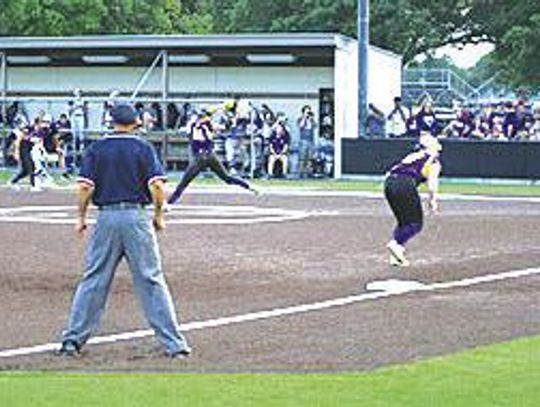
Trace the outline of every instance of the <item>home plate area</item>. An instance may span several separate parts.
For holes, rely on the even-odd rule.
[[[167,221],[168,225],[181,224],[247,224],[281,222],[303,219],[312,216],[328,215],[331,213],[266,207],[228,205],[179,205],[167,207]],[[23,206],[0,209],[0,222],[19,223],[65,224],[74,224],[76,217],[76,207],[72,206]],[[92,211],[90,223],[94,222],[96,211]]]

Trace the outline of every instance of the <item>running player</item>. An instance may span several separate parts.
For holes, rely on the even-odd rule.
[[[31,153],[34,145],[31,135],[31,128],[22,121],[13,131],[16,137],[14,143],[14,157],[19,165],[19,171],[10,181],[10,185],[15,187],[19,181],[29,176],[31,186],[31,190],[39,190],[36,186],[34,173],[35,169]]]
[[[435,212],[437,208],[437,195],[441,165],[439,158],[442,147],[436,138],[428,134],[424,134],[420,138],[419,149],[409,154],[387,172],[384,188],[385,196],[398,223],[393,233],[393,238],[387,245],[390,255],[390,262],[392,266],[405,267],[410,264],[405,255],[405,244],[422,230],[423,224],[423,211],[420,197],[417,189],[420,184],[427,182],[429,193],[428,202],[428,208]]]
[[[202,110],[193,121],[189,127],[190,146],[192,154],[192,159],[185,172],[182,179],[168,200],[169,205],[177,202],[190,182],[202,171],[207,168],[211,170],[221,179],[228,184],[232,184],[237,185],[254,193],[259,194],[257,190],[244,180],[230,175],[226,170],[214,151],[214,133],[210,113],[206,110]]]

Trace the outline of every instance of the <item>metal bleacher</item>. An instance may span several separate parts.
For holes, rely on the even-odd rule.
[[[477,90],[458,75],[450,69],[404,69],[402,79],[402,97],[405,103],[409,105],[415,105],[424,96],[429,95],[436,105],[441,106],[451,106],[453,102],[457,100],[463,102],[467,101],[473,98],[477,95]]]

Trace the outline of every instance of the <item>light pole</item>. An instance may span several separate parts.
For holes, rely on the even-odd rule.
[[[369,36],[369,0],[358,0],[358,14],[357,18],[358,40],[358,134],[359,138],[367,138],[368,104],[368,58]]]

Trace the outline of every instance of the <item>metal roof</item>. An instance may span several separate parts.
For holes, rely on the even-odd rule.
[[[264,33],[260,34],[234,34],[212,35],[115,35],[60,37],[0,37],[0,50],[36,50],[89,49],[139,49],[158,48],[163,49],[186,48],[207,48],[262,47],[266,48],[279,47],[336,47],[337,37],[344,37],[338,34],[328,33]]]
[[[204,64],[211,66],[244,66],[252,64],[247,55],[262,54],[293,55],[293,60],[287,65],[306,66],[334,66],[334,49],[352,46],[356,43],[356,39],[333,33],[262,33],[256,34],[190,35],[114,35],[63,37],[0,37],[0,51],[11,57],[12,61],[19,56],[39,56],[48,61],[43,65],[60,66],[74,66],[89,65],[92,58],[103,56],[119,55],[120,59],[110,58],[110,62],[99,62],[100,65],[120,65],[145,66],[151,63],[159,51],[166,50],[171,55],[192,56],[191,63],[188,57],[182,62],[169,61],[173,65],[201,65],[196,56],[205,56]],[[276,65],[275,61],[256,63],[260,65]],[[16,65],[33,65],[22,61],[22,57]],[[390,53],[375,47],[370,47],[378,52]]]

